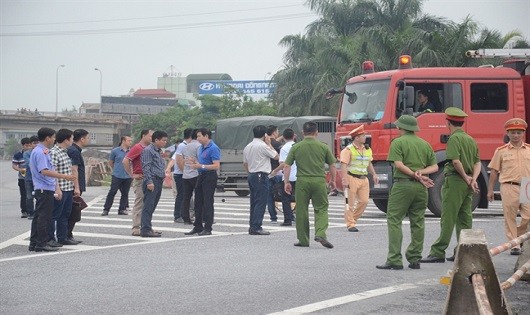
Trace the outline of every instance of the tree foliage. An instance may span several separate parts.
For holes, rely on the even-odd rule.
[[[331,105],[325,101],[323,95],[329,88],[343,85],[348,78],[360,74],[362,62],[370,59],[375,63],[377,71],[394,69],[399,56],[405,54],[412,55],[414,66],[425,67],[477,66],[487,61],[473,59],[465,57],[465,52],[471,49],[486,48],[503,48],[509,44],[515,48],[529,47],[529,43],[516,30],[503,35],[498,31],[480,27],[469,15],[462,22],[455,22],[422,12],[423,0],[307,0],[306,5],[319,15],[318,19],[307,26],[305,34],[287,35],[279,41],[279,45],[287,48],[284,58],[284,67],[271,78],[277,85],[276,91],[271,97],[281,115],[333,115],[337,112],[336,101]]]

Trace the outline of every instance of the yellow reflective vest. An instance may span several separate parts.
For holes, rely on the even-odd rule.
[[[351,157],[350,162],[348,166],[348,171],[353,174],[358,175],[368,175],[368,167],[373,158],[372,156],[372,152],[371,148],[366,149],[364,146],[360,149],[356,148],[353,144],[347,146],[351,152]]]

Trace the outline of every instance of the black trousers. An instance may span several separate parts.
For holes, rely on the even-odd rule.
[[[36,200],[35,213],[31,226],[30,242],[30,246],[40,247],[44,247],[48,240],[48,228],[51,224],[53,208],[54,208],[54,191],[44,190],[35,190],[35,196]]]
[[[18,184],[20,195],[20,205],[21,213],[23,213],[27,212],[26,199],[26,194],[25,179],[18,179]]]
[[[195,204],[194,202],[195,218],[194,225],[196,229],[200,231],[203,230],[211,231],[214,219],[214,195],[217,184],[217,175],[216,171],[209,171],[198,174],[197,182],[195,192]],[[203,220],[204,222],[204,228],[203,225]]]
[[[121,195],[120,202],[118,210],[123,210],[127,209],[129,205],[128,200],[129,191],[131,186],[132,180],[131,178],[123,179],[112,176],[111,184],[104,206],[102,210],[109,211],[113,204],[115,195],[119,189]]]
[[[190,221],[190,206],[191,198],[194,192],[197,182],[197,177],[192,178],[188,179],[183,179],[183,198],[181,212],[181,216],[184,221]]]

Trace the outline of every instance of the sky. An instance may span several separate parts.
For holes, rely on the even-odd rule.
[[[234,80],[265,80],[282,68],[285,49],[277,44],[285,35],[304,34],[306,26],[318,17],[304,5],[305,0],[151,0],[61,0],[0,0],[0,110],[15,110],[23,107],[33,110],[55,112],[56,101],[60,110],[79,106],[83,103],[98,103],[101,83],[103,96],[117,96],[127,94],[131,88],[156,88],[158,77],[171,70],[184,76],[200,73],[229,73]],[[517,29],[530,41],[530,0],[456,0],[425,0],[422,12],[460,22],[469,15],[482,26],[498,30],[503,34]]]

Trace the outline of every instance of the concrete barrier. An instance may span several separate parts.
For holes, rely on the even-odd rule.
[[[444,314],[482,314],[482,308],[477,305],[475,292],[472,281],[473,275],[481,275],[486,296],[493,314],[512,314],[507,302],[494,267],[483,230],[477,229],[474,230],[468,229],[461,231],[460,238],[460,242],[457,248],[456,256],[451,283],[447,297]]]

